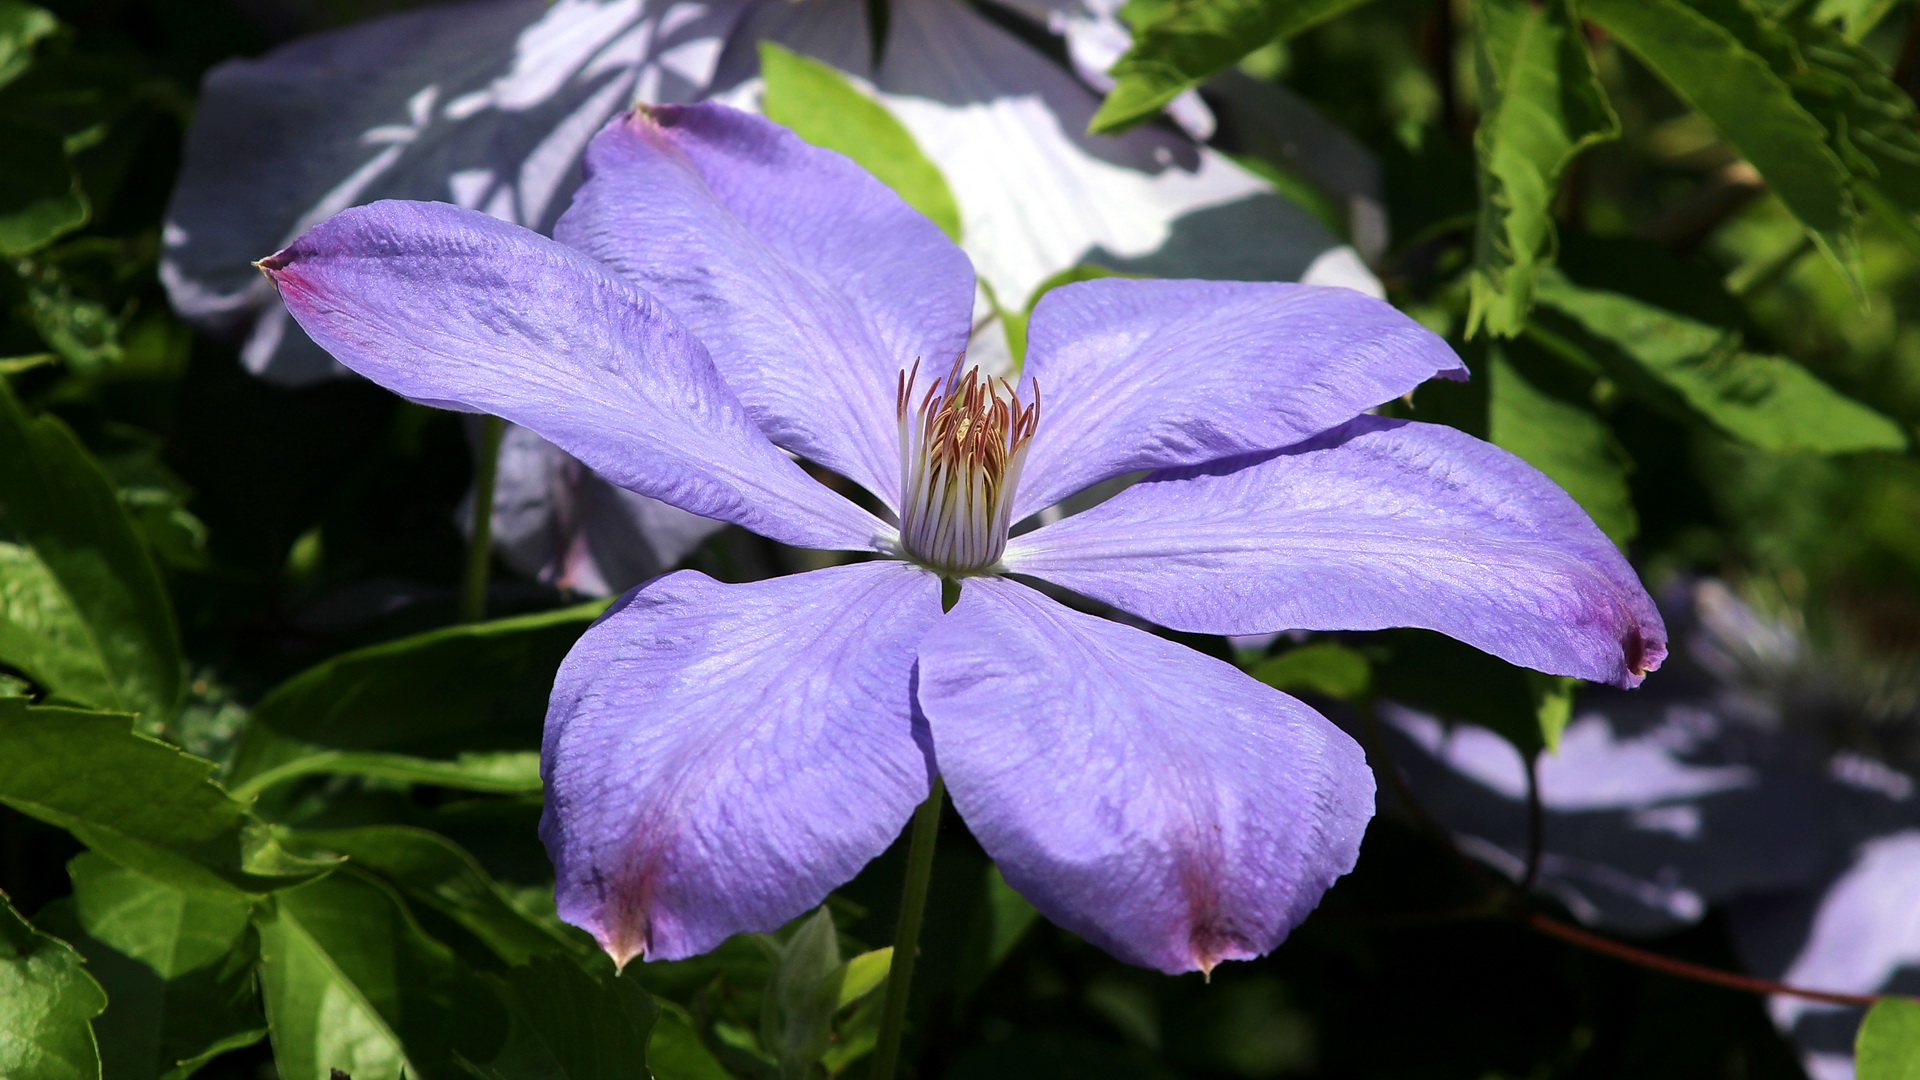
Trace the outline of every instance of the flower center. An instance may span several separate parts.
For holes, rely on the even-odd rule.
[[[1038,420],[1039,392],[1036,384],[1033,405],[1022,406],[1008,380],[984,376],[977,367],[961,372],[961,357],[944,380],[936,381],[915,409],[912,400],[919,364],[899,374],[896,407],[899,424],[902,482],[901,537],[906,556],[943,573],[967,574],[989,569],[1000,561],[1007,539],[1014,492]]]

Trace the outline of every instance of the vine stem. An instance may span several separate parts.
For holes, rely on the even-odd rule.
[[[895,1076],[930,879],[937,833],[945,798],[944,779],[936,775],[928,798],[920,806],[912,820],[907,869],[891,962],[886,982],[884,1006],[872,1070],[873,1080],[892,1080]]]
[[[485,617],[486,589],[491,567],[491,515],[498,473],[499,453],[506,422],[500,417],[489,415],[482,418],[480,441],[476,454],[472,520],[470,529],[462,601],[462,620],[468,622],[480,621]]]

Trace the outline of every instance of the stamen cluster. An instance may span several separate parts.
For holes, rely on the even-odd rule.
[[[902,473],[901,537],[905,555],[940,572],[964,574],[990,569],[1000,561],[1007,539],[1014,492],[1038,420],[1040,392],[1036,383],[1032,405],[1022,405],[1008,380],[982,375],[977,367],[961,372],[963,358],[958,358],[945,379],[934,382],[915,409],[912,400],[920,363],[899,374],[896,398]]]

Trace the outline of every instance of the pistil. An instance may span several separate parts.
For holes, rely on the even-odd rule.
[[[915,408],[913,401],[919,365],[900,373],[896,397],[902,472],[901,536],[907,556],[942,573],[965,574],[988,570],[999,562],[1007,539],[1014,492],[1039,416],[1039,388],[1035,386],[1033,404],[1022,405],[1008,380],[983,375],[976,366],[962,371],[963,358],[957,358],[948,375],[928,389]]]

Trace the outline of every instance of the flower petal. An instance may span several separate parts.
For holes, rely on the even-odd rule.
[[[742,585],[721,584],[690,570],[658,579],[627,595],[581,639],[560,669],[550,706],[542,759],[548,797],[540,831],[556,867],[560,916],[592,932],[615,960],[680,958],[711,949],[733,932],[772,930],[816,904],[888,847],[930,787],[930,766],[912,730],[911,677],[915,645],[940,614],[938,579],[907,564],[889,561],[857,564]]]
[[[1384,302],[1347,289],[1271,283],[1106,279],[1058,287],[1043,297],[1032,316],[1024,388],[1038,381],[1045,402],[1014,509],[1016,519],[1106,478],[1140,470],[1188,465],[1291,445],[1349,420],[1370,407],[1403,395],[1436,374],[1464,379],[1465,367],[1442,339]]]
[[[1335,431],[1285,451],[1153,475],[1097,507],[1010,541],[1006,568],[1044,578],[1177,630],[1243,635],[1284,629],[1355,630],[1410,626],[1437,630],[1518,665],[1632,687],[1666,655],[1666,632],[1660,615],[1627,562],[1570,497],[1518,457],[1451,428],[1365,416]]]
[[[541,230],[549,229],[579,178],[579,152],[607,118],[634,99],[681,102],[699,95],[746,0],[679,0],[672,4],[619,0],[483,0],[423,8],[300,39],[260,58],[229,61],[210,72],[196,107],[181,174],[168,209],[162,277],[179,312],[202,326],[252,333],[242,356],[252,370],[284,384],[308,382],[338,374],[338,366],[294,327],[249,264],[341,209],[385,198],[448,200]]]
[[[959,0],[893,0],[883,60],[874,81],[884,100],[948,180],[961,210],[964,245],[1003,308],[1022,310],[1036,287],[1061,270],[1083,262],[1162,277],[1295,280],[1341,241],[1307,211],[1274,194],[1270,184],[1216,152],[1155,124],[1116,137],[1086,133],[1100,98],[1059,65]]]
[[[501,443],[491,529],[494,545],[505,562],[519,572],[570,591],[595,596],[616,595],[676,565],[724,523],[695,515],[607,482],[572,457],[526,428],[509,425]]]
[[[1051,919],[1128,961],[1173,973],[1209,969],[1220,960],[1253,958],[1272,949],[1309,913],[1335,879],[1352,868],[1373,804],[1373,779],[1358,745],[1318,713],[1225,664],[1139,630],[1073,611],[1012,580],[968,578],[958,603],[921,643],[918,699],[929,723],[940,769],[965,820],[1012,885]]]
[[[587,181],[555,230],[561,241],[591,254],[652,293],[699,332],[723,375],[773,442],[848,476],[890,502],[897,501],[900,468],[895,403],[897,373],[918,359],[942,372],[966,347],[975,284],[966,258],[939,229],[877,180],[837,153],[811,146],[769,120],[715,104],[642,110],[609,124],[587,150]]]
[[[809,547],[868,548],[892,530],[810,478],[760,434],[692,336],[662,306],[581,254],[515,225],[445,204],[385,202],[337,214],[262,264],[300,325],[348,367],[400,395],[425,404],[492,413],[534,430],[615,483],[705,517],[735,522],[782,542]]]

